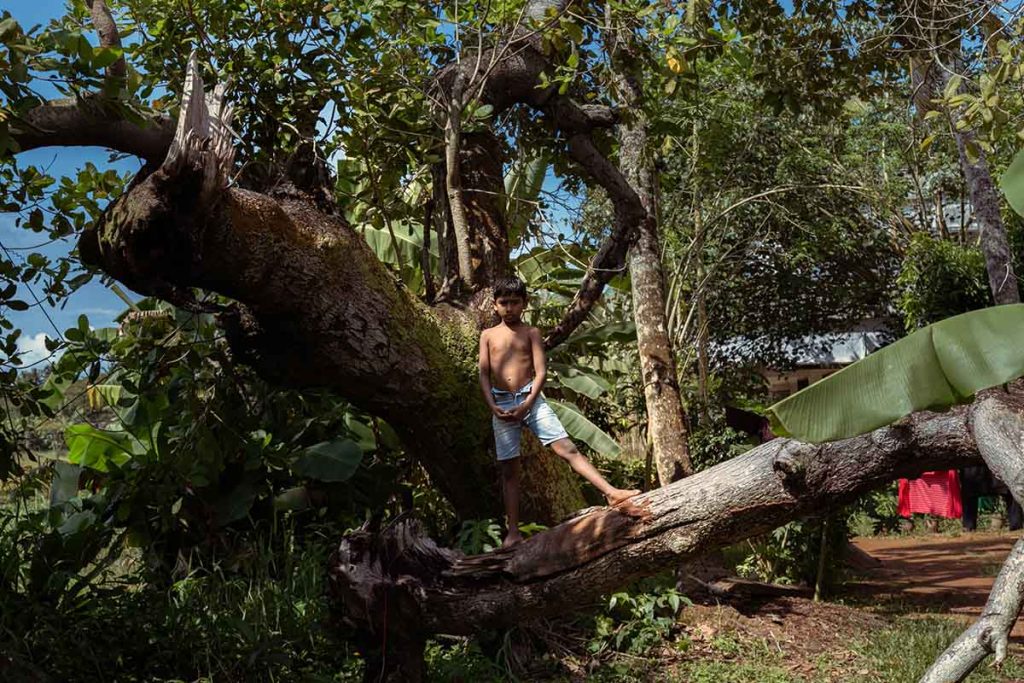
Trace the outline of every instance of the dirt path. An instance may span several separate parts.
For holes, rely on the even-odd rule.
[[[922,612],[951,614],[971,621],[980,614],[995,576],[1013,544],[1022,532],[976,532],[955,536],[936,535],[859,538],[853,540],[855,546],[880,561],[880,565],[861,570],[862,578],[851,582],[848,587],[853,596],[880,604],[894,603],[919,607]],[[1019,619],[1011,634],[1018,643],[1024,642],[1024,619]]]

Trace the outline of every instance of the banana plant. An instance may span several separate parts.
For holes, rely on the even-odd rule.
[[[889,424],[915,411],[944,409],[968,401],[980,390],[1006,383],[1024,375],[1024,303],[986,308],[948,318],[923,328],[785,399],[769,408],[768,412],[775,433],[814,443],[850,438]]]

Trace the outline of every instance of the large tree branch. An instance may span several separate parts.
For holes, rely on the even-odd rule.
[[[1024,604],[1024,538],[1015,544],[995,580],[981,617],[941,654],[922,678],[920,683],[944,683],[964,680],[989,654],[994,653],[997,666],[1005,659],[1010,633]],[[996,389],[983,392],[974,408],[972,426],[982,456],[994,474],[1006,484],[1017,501],[1024,500],[1024,397]]]
[[[91,95],[78,100],[67,99],[49,102],[33,108],[21,117],[12,121],[11,133],[21,151],[53,146],[98,146],[137,156],[150,162],[159,163],[166,154],[174,134],[174,121],[168,117],[160,115],[151,116],[145,125],[139,125],[122,119],[119,114],[112,112],[100,95]]]
[[[468,313],[448,308],[429,309],[402,287],[371,252],[365,240],[340,218],[320,210],[311,198],[286,186],[274,197],[225,186],[230,147],[226,121],[219,121],[217,97],[211,98],[213,113],[206,111],[202,89],[193,64],[187,80],[178,137],[163,166],[142,177],[107,209],[101,222],[80,238],[81,257],[139,292],[186,303],[192,287],[218,292],[238,302],[221,316],[234,351],[269,380],[293,387],[328,387],[364,409],[388,421],[463,517],[496,517],[500,508],[495,467],[490,451],[490,414],[479,394],[476,363],[477,323]],[[525,459],[525,474],[539,493],[527,507],[533,518],[551,523],[583,504],[570,471],[547,452]]]
[[[139,124],[125,120],[120,112],[115,111],[106,95],[102,93],[93,93],[80,98],[49,101],[33,108],[12,121],[11,134],[21,152],[51,146],[100,146],[133,155],[155,164],[163,160],[173,137],[174,123],[168,116],[152,114],[145,123]],[[103,47],[122,49],[119,33],[111,13],[103,0],[88,0],[91,17]],[[125,59],[121,54],[106,70],[107,80],[116,86],[125,77],[127,70]]]
[[[648,513],[647,519],[637,519],[610,508],[595,508],[509,549],[471,558],[439,547],[420,535],[413,522],[399,523],[382,535],[359,532],[343,539],[330,565],[332,590],[336,602],[350,620],[370,634],[370,643],[415,643],[434,633],[473,634],[482,630],[518,624],[531,618],[565,613],[594,605],[599,596],[636,579],[679,565],[712,550],[769,530],[804,515],[837,506],[892,479],[934,469],[957,467],[979,461],[979,450],[969,425],[970,408],[964,407],[942,414],[918,413],[890,427],[857,438],[815,446],[784,439],[774,440],[733,459],[635,499]]]
[[[420,575],[383,572],[378,579],[384,583],[404,582],[417,593],[418,623],[429,632],[464,633],[511,624],[531,616],[555,614],[585,606],[600,595],[631,580],[669,568],[705,552],[772,529],[802,515],[839,505],[892,479],[932,469],[955,467],[977,461],[980,454],[968,426],[968,409],[962,408],[942,414],[918,413],[896,425],[857,438],[816,446],[785,439],[770,441],[738,457],[635,499],[650,515],[643,521],[609,508],[594,508],[511,549],[466,559],[450,553],[444,571]],[[362,564],[369,544],[393,542],[359,534],[342,542],[341,553],[346,558],[333,565],[334,578],[345,590],[350,573],[345,568]]]

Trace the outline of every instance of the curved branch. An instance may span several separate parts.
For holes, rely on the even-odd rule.
[[[99,146],[134,155],[153,163],[160,163],[167,151],[174,133],[173,121],[167,116],[153,115],[147,123],[141,125],[125,120],[121,113],[114,111],[105,95],[96,93],[77,99],[52,100],[35,107],[12,121],[11,133],[21,152],[48,146]],[[87,0],[91,17],[98,34],[100,45],[109,48],[123,49],[117,26],[104,0]],[[127,74],[127,66],[123,54],[106,69],[106,80],[116,86]]]
[[[100,146],[136,156],[153,163],[160,163],[166,154],[174,134],[174,122],[168,116],[154,115],[143,125],[127,121],[111,111],[98,94],[77,100],[70,99],[47,102],[30,110],[20,118],[12,121],[11,133],[22,151],[51,146]]]
[[[964,680],[990,653],[994,653],[997,666],[1005,659],[1010,633],[1024,604],[1024,538],[1016,542],[995,580],[981,617],[958,637],[937,659],[921,679],[921,683],[944,683]],[[1024,500],[1024,398],[995,388],[981,393],[972,410],[972,427],[980,453],[994,474],[1006,484],[1017,501]]]
[[[614,206],[614,220],[612,230],[591,261],[574,298],[558,324],[547,333],[544,340],[546,349],[550,349],[561,343],[581,324],[600,297],[606,284],[612,279],[626,270],[626,257],[642,222],[650,218],[639,197],[620,170],[596,146],[589,135],[596,123],[604,123],[606,113],[602,111],[596,117],[567,98],[558,98],[547,109],[559,129],[569,134],[568,146],[570,155],[608,195]]]

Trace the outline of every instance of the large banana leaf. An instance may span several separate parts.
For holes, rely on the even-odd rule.
[[[577,406],[571,403],[545,398],[571,437],[586,443],[596,451],[605,455],[616,456],[620,454],[620,447],[611,437],[585,417]]]
[[[528,156],[517,161],[511,168],[504,178],[506,198],[506,211],[509,241],[512,248],[518,247],[530,222],[537,213],[538,201],[549,164],[548,154],[539,153],[535,156]]]
[[[915,411],[942,409],[968,401],[978,391],[1024,376],[1024,303],[982,309],[950,318],[921,329],[787,398],[767,409],[776,433],[815,443],[853,437],[891,423]]]
[[[593,399],[610,390],[611,386],[608,381],[596,373],[563,363],[549,363],[548,367],[554,375],[549,379],[549,384],[559,384],[587,397]]]
[[[1011,207],[1019,214],[1024,216],[1024,149],[1017,153],[1009,167],[1000,179],[1000,185]]]
[[[396,221],[391,224],[395,237],[394,242],[387,228],[376,228],[370,225],[361,226],[360,230],[371,248],[381,261],[392,266],[400,267],[403,281],[410,290],[418,293],[422,290],[424,281],[420,266],[423,246],[423,229],[421,225],[407,222]],[[430,249],[430,270],[436,274],[438,266],[437,245],[432,243]],[[395,242],[399,248],[396,256]]]

